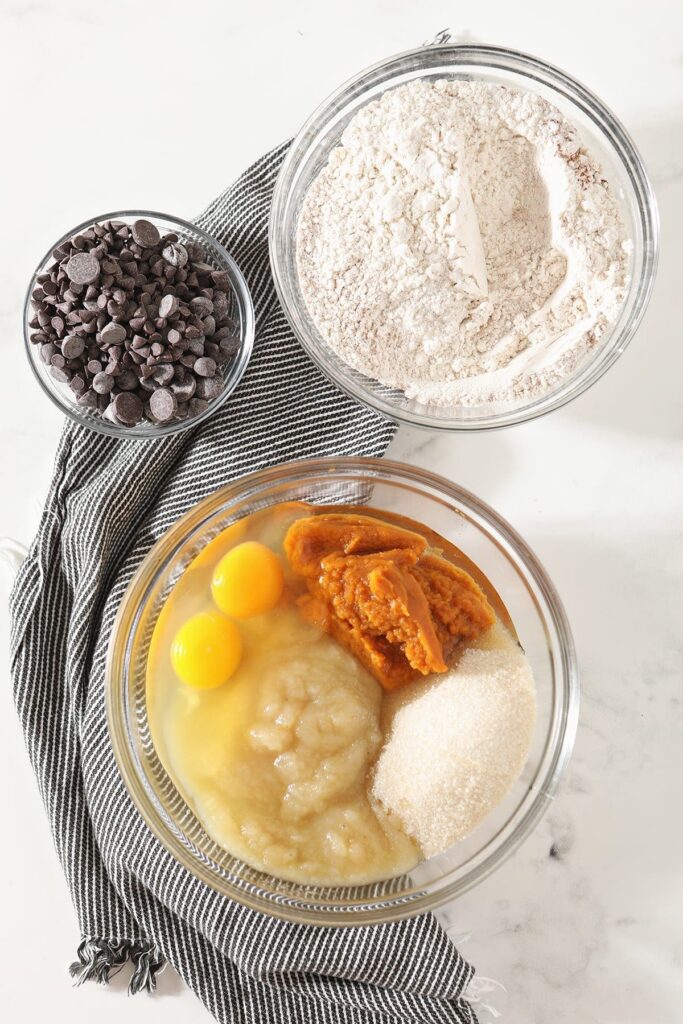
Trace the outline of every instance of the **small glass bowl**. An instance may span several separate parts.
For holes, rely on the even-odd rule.
[[[104,214],[86,221],[69,231],[53,244],[41,261],[31,280],[24,304],[24,341],[31,368],[42,389],[57,406],[72,420],[102,434],[129,439],[152,439],[176,433],[201,423],[225,403],[240,382],[250,359],[254,340],[254,313],[250,293],[240,269],[225,248],[202,229],[191,223],[169,215],[146,210],[128,210]],[[144,419],[132,428],[108,422],[101,414],[78,405],[76,397],[67,385],[56,381],[40,356],[40,345],[31,343],[29,323],[33,316],[31,297],[40,275],[54,263],[53,251],[66,241],[95,224],[111,220],[131,223],[137,219],[146,219],[157,227],[161,235],[174,232],[183,240],[200,244],[204,249],[207,262],[217,269],[227,272],[232,288],[230,315],[235,323],[235,332],[240,340],[239,349],[231,361],[222,367],[225,385],[223,390],[201,414],[165,424],[154,424]]]
[[[659,226],[655,195],[639,154],[623,126],[595,95],[564,72],[532,56],[496,46],[444,45],[417,48],[391,57],[358,74],[323,102],[303,126],[287,154],[276,183],[270,221],[269,246],[275,283],[284,312],[307,353],[339,388],[357,400],[396,421],[448,431],[495,428],[522,422],[560,407],[593,385],[623,352],[643,317],[654,283],[659,243]],[[619,316],[590,356],[556,388],[534,399],[512,403],[485,403],[471,407],[460,406],[444,407],[422,404],[348,366],[323,339],[308,311],[300,286],[296,257],[297,223],[305,195],[357,110],[387,91],[417,78],[478,80],[537,93],[556,106],[578,129],[584,142],[600,163],[618,198],[629,236],[633,240],[628,291]]]
[[[577,724],[579,693],[576,659],[571,634],[562,605],[543,568],[521,538],[493,510],[466,491],[433,473],[395,462],[364,457],[297,461],[243,477],[199,503],[175,524],[151,550],[128,587],[115,620],[109,648],[105,680],[108,721],[114,753],[130,795],[153,833],[179,864],[202,882],[252,909],[294,922],[338,926],[389,922],[435,908],[471,888],[496,869],[530,833],[548,807],[570,755]],[[230,524],[256,510],[287,501],[304,501],[317,504],[360,504],[409,516],[434,530],[461,549],[483,571],[507,608],[534,672],[537,690],[537,723],[529,756],[522,774],[502,803],[465,839],[442,854],[420,864],[410,875],[352,888],[309,886],[288,882],[251,868],[214,843],[167,773],[153,748],[147,719],[146,676],[148,650],[158,616],[177,580],[208,542]]]

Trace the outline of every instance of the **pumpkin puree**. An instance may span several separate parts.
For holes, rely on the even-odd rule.
[[[303,614],[350,650],[386,690],[393,690],[422,676],[447,671],[449,659],[462,641],[474,639],[494,622],[495,616],[481,588],[468,573],[428,549],[425,539],[412,531],[359,514],[334,514],[305,517],[294,522],[285,536],[284,549],[293,572],[305,578],[308,591],[297,600]]]

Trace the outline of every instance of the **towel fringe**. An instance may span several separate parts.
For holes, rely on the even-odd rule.
[[[129,994],[133,995],[141,991],[153,992],[156,988],[156,978],[166,965],[166,959],[153,943],[147,942],[143,943],[134,943],[131,954],[131,958],[134,965],[134,969],[129,986]]]
[[[130,995],[143,991],[152,992],[156,989],[156,978],[166,964],[164,956],[154,944],[148,941],[124,941],[84,938],[77,949],[78,959],[70,965],[69,972],[77,986],[93,979],[96,983],[106,985],[124,964],[129,961],[133,964],[133,971],[128,989]]]

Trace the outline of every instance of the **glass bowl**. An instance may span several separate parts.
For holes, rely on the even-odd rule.
[[[202,229],[191,223],[169,215],[146,210],[128,210],[108,213],[85,221],[62,236],[43,257],[31,280],[25,299],[23,320],[25,348],[33,373],[44,392],[72,420],[102,434],[129,439],[152,439],[176,433],[205,420],[224,404],[240,382],[250,359],[254,340],[254,313],[251,297],[245,280],[238,266],[224,247]],[[79,406],[75,396],[67,384],[60,383],[52,375],[40,356],[40,345],[31,344],[29,322],[33,315],[31,297],[37,283],[37,278],[54,262],[53,251],[70,238],[97,223],[112,220],[128,223],[141,218],[151,221],[158,229],[161,235],[174,232],[183,240],[198,243],[204,248],[207,263],[227,273],[231,286],[229,314],[235,325],[235,333],[239,338],[239,347],[233,358],[221,368],[225,383],[224,389],[201,414],[163,424],[153,424],[145,419],[131,428],[109,422],[98,412]]]
[[[556,409],[582,393],[600,378],[625,349],[642,318],[652,290],[657,263],[659,228],[654,192],[638,152],[623,126],[595,95],[565,73],[529,55],[497,47],[447,44],[420,48],[393,56],[367,69],[337,90],[313,113],[294,140],[282,166],[275,189],[270,222],[270,256],[277,291],[288,320],[310,357],[342,391],[395,421],[445,430],[477,430],[519,423]],[[578,129],[585,144],[598,159],[620,202],[623,217],[633,244],[628,291],[619,316],[589,357],[554,390],[518,403],[487,403],[472,407],[423,405],[348,366],[323,339],[306,308],[299,281],[296,258],[297,223],[305,195],[357,110],[387,90],[417,78],[479,80],[537,93],[559,108]]]
[[[355,925],[391,921],[434,908],[471,888],[497,868],[527,837],[549,805],[569,758],[577,723],[579,695],[576,660],[571,634],[560,600],[538,560],[510,526],[476,497],[433,473],[395,462],[365,458],[303,460],[249,475],[214,493],[181,518],[151,550],[125,592],[113,629],[106,668],[107,713],[112,745],[124,782],[146,823],[171,855],[193,875],[226,896],[259,911],[292,921],[321,925]],[[406,515],[430,527],[458,547],[481,568],[506,605],[532,667],[537,685],[538,716],[532,747],[523,773],[501,805],[467,838],[439,856],[423,862],[409,875],[370,885],[344,888],[299,885],[257,871],[229,854],[211,839],[164,769],[152,746],[146,708],[146,665],[150,641],[161,608],[183,571],[218,532],[251,512],[283,501],[303,501],[319,504],[361,504]]]

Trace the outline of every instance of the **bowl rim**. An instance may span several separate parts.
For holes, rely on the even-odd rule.
[[[252,355],[255,335],[255,316],[252,297],[244,276],[237,263],[224,246],[211,234],[194,223],[174,215],[152,210],[130,209],[105,213],[86,220],[62,235],[46,252],[31,276],[23,306],[23,327],[25,352],[32,371],[42,390],[59,409],[72,421],[99,434],[122,439],[149,441],[179,433],[206,420],[224,404],[240,383]],[[159,219],[192,232],[219,251],[239,303],[243,320],[243,327],[240,334],[240,348],[232,364],[230,374],[220,395],[199,415],[165,425],[155,425],[153,431],[139,432],[138,426],[126,427],[108,423],[102,417],[91,421],[77,414],[73,406],[47,385],[45,372],[37,364],[33,351],[36,347],[29,339],[32,295],[38,276],[53,257],[52,252],[66,241],[95,224],[110,220]]]
[[[128,584],[116,614],[108,644],[104,681],[107,724],[115,760],[125,787],[138,812],[161,845],[188,873],[225,897],[250,908],[287,921],[333,927],[384,923],[431,911],[466,892],[490,875],[526,840],[547,809],[568,765],[577,731],[580,696],[578,665],[571,629],[559,595],[538,558],[515,529],[486,503],[441,475],[397,461],[366,457],[330,457],[292,461],[243,476],[208,495],[179,518],[150,549]],[[387,906],[391,898],[368,898],[369,908],[360,909],[350,904],[340,909],[291,906],[286,900],[278,901],[258,890],[246,892],[236,884],[225,883],[202,862],[189,856],[184,846],[168,829],[139,772],[129,739],[127,719],[132,713],[128,704],[127,677],[131,642],[145,599],[177,550],[211,517],[230,502],[285,481],[355,472],[378,480],[423,485],[432,498],[433,492],[466,505],[492,532],[496,544],[501,540],[510,547],[539,590],[553,626],[560,656],[558,677],[562,687],[561,709],[554,730],[549,732],[546,745],[552,741],[552,751],[541,783],[529,788],[534,797],[508,837],[467,872],[466,876],[432,891],[427,882],[425,891]]]
[[[281,167],[275,185],[268,232],[270,262],[277,294],[288,322],[308,355],[325,375],[347,396],[395,422],[445,432],[492,430],[527,422],[560,408],[585,392],[603,376],[625,350],[639,327],[649,303],[655,281],[660,249],[660,221],[655,192],[642,159],[630,135],[617,117],[599,97],[571,75],[554,65],[525,52],[494,45],[457,44],[448,42],[422,46],[403,51],[376,62],[345,81],[315,108],[294,138]],[[322,128],[317,122],[327,120],[328,113],[341,110],[340,101],[366,81],[373,85],[384,82],[387,90],[391,88],[390,72],[400,73],[404,64],[421,59],[426,72],[435,53],[451,63],[454,69],[463,64],[475,64],[483,68],[519,74],[556,91],[586,116],[607,139],[623,166],[632,187],[642,239],[642,264],[628,319],[616,337],[597,350],[603,358],[589,357],[578,371],[554,391],[505,412],[469,420],[447,420],[396,406],[353,378],[348,370],[330,365],[320,354],[320,348],[304,328],[292,290],[288,285],[284,254],[284,215],[302,155]],[[621,307],[620,316],[626,307],[627,298]]]

